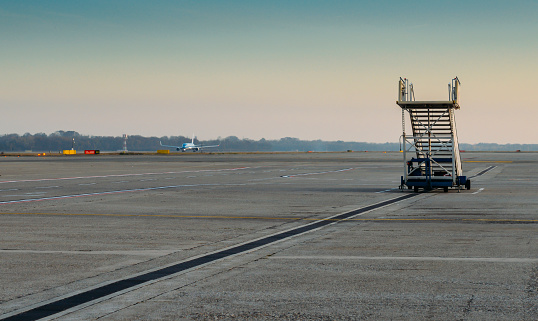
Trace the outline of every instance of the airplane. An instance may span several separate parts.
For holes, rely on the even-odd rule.
[[[190,143],[183,143],[182,146],[177,146],[163,145],[160,141],[160,145],[164,147],[169,147],[176,148],[177,151],[181,151],[184,152],[188,150],[192,150],[194,152],[201,150],[200,151],[204,148],[209,148],[218,147],[221,145],[214,145],[206,146],[198,145],[194,144],[194,134],[192,140]]]

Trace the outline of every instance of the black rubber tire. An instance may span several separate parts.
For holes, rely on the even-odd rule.
[[[443,189],[445,193],[448,192],[448,187],[444,187]]]
[[[468,190],[472,189],[471,188],[471,181],[469,180],[467,180],[465,184],[465,188]]]
[[[419,189],[416,185],[414,188],[414,192],[417,193],[418,193],[418,189]]]

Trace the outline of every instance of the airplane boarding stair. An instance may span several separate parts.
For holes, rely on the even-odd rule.
[[[412,84],[406,79],[399,78],[399,95],[397,103],[402,109],[402,133],[401,141],[404,160],[404,176],[402,176],[400,188],[413,188],[416,193],[420,187],[426,190],[441,188],[448,192],[448,188],[460,188],[463,186],[470,190],[470,181],[463,174],[456,127],[455,110],[460,108],[458,100],[458,93],[460,82],[456,76],[449,85],[449,101],[416,101]],[[412,131],[411,135],[407,134],[405,128],[405,113],[408,113]],[[406,158],[411,155],[410,159]]]

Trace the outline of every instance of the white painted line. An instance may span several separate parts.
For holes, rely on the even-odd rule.
[[[385,257],[383,256],[379,257],[363,256],[270,256],[269,259],[312,260],[327,260],[331,261],[338,260],[390,260],[413,261],[447,261],[470,262],[482,262],[505,263],[538,263],[538,258],[506,258],[484,257],[395,257],[389,256]]]
[[[239,167],[237,168],[213,169],[203,170],[181,171],[173,172],[175,171],[165,172],[142,173],[122,174],[101,175],[91,176],[69,177],[56,178],[34,179],[20,180],[0,181],[0,184],[10,183],[31,182],[49,181],[62,180],[67,180],[86,179],[97,178],[120,177],[136,176],[153,175],[175,174],[190,173],[211,172],[234,171],[242,170],[246,169],[250,169],[252,167]]]
[[[19,250],[16,249],[12,250],[0,250],[0,253],[5,254],[13,253],[18,254],[58,254],[81,255],[119,255],[142,256],[162,256],[181,251],[182,250],[130,250],[102,251],[60,251],[46,250],[42,251],[36,250]]]
[[[484,188],[481,188],[475,192],[471,193],[473,194],[477,194],[484,190]]]
[[[376,193],[383,193],[392,191],[396,189],[397,188],[392,188],[390,189],[389,189],[381,191],[375,192]]]
[[[286,175],[280,176],[283,178],[291,178],[304,176],[317,175],[331,173],[335,173],[347,171],[355,169],[353,168],[345,168],[347,169],[343,169],[331,171],[317,172],[309,173],[305,173],[290,175]]]
[[[15,195],[2,195],[2,197],[28,197],[30,196],[41,197],[48,193],[46,192],[34,192],[30,193],[27,193]]]
[[[61,186],[48,186],[46,187],[34,187],[37,189],[45,189],[54,188],[58,188]]]
[[[163,186],[144,188],[124,190],[119,190],[102,192],[86,193],[81,194],[65,195],[49,197],[28,199],[5,201],[0,201],[0,205],[5,204],[10,204],[41,201],[54,200],[73,198],[93,196],[104,195],[109,195],[114,194],[136,192],[158,190],[178,188],[185,187],[213,186],[240,186],[246,184],[192,184],[190,185],[183,185]],[[31,195],[37,194],[36,192]],[[40,193],[45,193],[44,191]]]

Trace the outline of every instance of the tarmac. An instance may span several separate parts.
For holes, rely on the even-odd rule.
[[[174,153],[167,155],[74,155],[58,157],[0,157],[0,319],[19,320],[269,320],[538,320],[538,153],[506,153],[462,152],[464,174],[471,177],[471,190],[416,192],[398,188],[404,167],[401,152],[344,152],[340,153],[264,153],[224,154]]]

